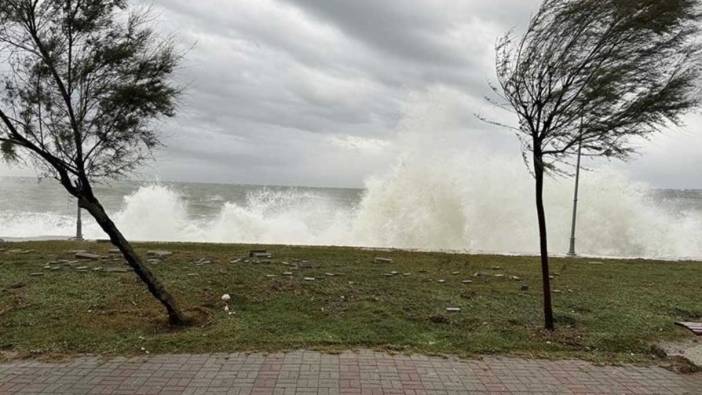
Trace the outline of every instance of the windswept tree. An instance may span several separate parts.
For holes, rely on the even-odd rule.
[[[501,105],[517,114],[519,127],[512,127],[523,143],[523,155],[535,179],[535,198],[538,221],[543,284],[545,327],[550,330],[554,329],[549,272],[546,217],[543,200],[544,177],[548,174],[567,174],[579,144],[584,156],[625,159],[635,151],[634,138],[646,137],[670,125],[679,125],[683,114],[699,105],[700,49],[700,0],[545,0],[530,22],[523,36],[517,40],[509,33],[498,41],[496,60],[498,84],[492,88],[504,101]]]
[[[159,138],[153,127],[154,120],[173,115],[179,88],[172,83],[171,77],[180,57],[169,40],[160,39],[147,25],[145,14],[130,12],[126,0],[1,0],[0,5],[0,72],[4,76],[0,90],[0,143],[5,158],[35,166],[45,175],[56,179],[98,223],[154,297],[162,303],[172,324],[182,324],[187,321],[174,299],[146,266],[110,218],[94,193],[92,184],[96,179],[120,177],[127,174],[149,158],[152,150],[159,145]]]

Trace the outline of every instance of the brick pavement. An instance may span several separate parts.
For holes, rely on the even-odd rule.
[[[283,354],[251,354],[159,355],[125,358],[104,358],[87,356],[65,362],[49,363],[32,360],[16,361],[0,364],[0,394],[220,394],[412,394],[517,393],[643,393],[702,394],[702,374],[680,375],[658,367],[614,366],[597,366],[581,361],[552,361],[497,357],[487,357],[480,360],[445,359],[436,357],[395,355],[369,351],[347,352],[336,356],[308,351],[297,351]]]

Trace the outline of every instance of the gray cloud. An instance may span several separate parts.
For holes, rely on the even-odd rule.
[[[481,0],[199,0],[152,0],[159,31],[176,36],[186,55],[177,77],[186,88],[177,118],[161,123],[167,148],[157,154],[157,160],[137,176],[171,180],[345,186],[359,186],[368,175],[383,171],[393,163],[409,130],[432,119],[436,126],[424,127],[427,133],[439,133],[443,125],[466,133],[468,143],[513,156],[519,149],[509,132],[499,132],[477,121],[472,113],[487,112],[508,121],[510,115],[494,111],[481,98],[489,92],[487,83],[493,76],[493,47],[497,37],[512,28],[523,27],[540,0],[503,0],[488,2]],[[643,146],[644,157],[620,166],[635,178],[661,186],[702,187],[702,182],[694,170],[680,170],[700,163],[699,154],[688,147],[702,146],[700,134],[688,129],[669,141],[657,139]],[[440,120],[431,118],[444,100],[453,102]],[[26,173],[0,165],[0,174]]]

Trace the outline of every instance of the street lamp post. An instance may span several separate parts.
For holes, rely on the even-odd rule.
[[[83,240],[82,226],[81,209],[80,205],[81,204],[77,203],[77,210],[76,231],[76,235],[75,239],[79,241]]]
[[[79,241],[83,241],[82,222],[82,215],[81,217],[82,211],[80,205],[80,200],[76,199],[77,214],[76,221],[76,235],[75,239]],[[81,185],[80,179],[76,179],[76,184],[80,189]]]
[[[575,247],[575,233],[576,229],[577,209],[578,198],[579,188],[579,179],[581,163],[582,141],[583,121],[581,116],[580,135],[578,145],[578,150],[576,170],[575,185],[573,206],[572,221],[571,231],[570,246],[569,251],[567,255],[572,257],[576,256]]]

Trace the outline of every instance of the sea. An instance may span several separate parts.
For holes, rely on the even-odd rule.
[[[97,184],[96,194],[127,238],[137,241],[244,243],[357,246],[480,253],[517,254],[537,254],[538,246],[532,187],[528,178],[508,174],[468,176],[464,173],[431,177],[431,169],[418,170],[400,166],[385,176],[369,180],[363,188],[352,189],[141,181],[119,181]],[[631,182],[620,176],[606,171],[585,175],[580,197],[576,237],[577,252],[582,255],[632,258],[637,257],[678,260],[702,258],[702,190],[678,190],[658,189]],[[0,238],[13,240],[72,237],[75,233],[76,203],[53,179],[1,177],[0,182]],[[569,244],[573,188],[571,180],[550,181],[546,199],[550,249],[554,255],[565,254]],[[84,233],[87,238],[105,238],[88,213],[84,213]]]

